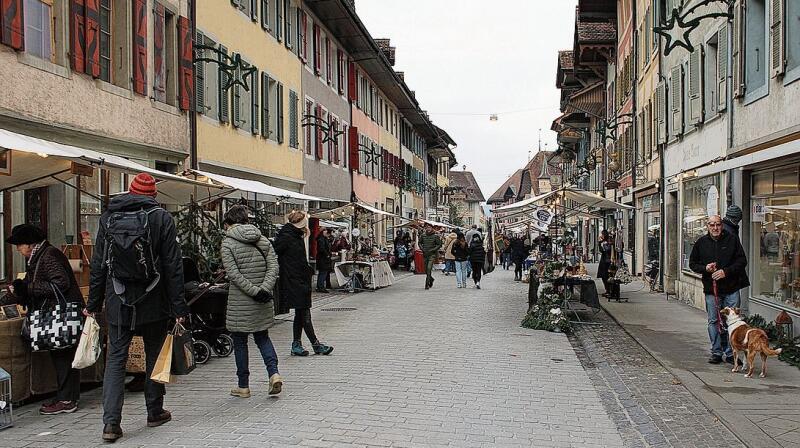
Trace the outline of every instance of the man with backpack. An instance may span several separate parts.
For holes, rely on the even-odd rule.
[[[171,414],[163,408],[164,385],[149,380],[169,328],[170,318],[182,323],[190,312],[185,300],[181,249],[176,240],[176,227],[172,217],[155,199],[157,192],[155,179],[147,173],[140,173],[132,180],[128,193],[113,198],[101,218],[91,264],[91,278],[88,304],[83,314],[99,313],[104,307],[109,330],[109,339],[103,389],[104,427],[102,437],[104,441],[114,442],[123,435],[120,425],[124,400],[125,369],[130,343],[134,335],[141,335],[144,343],[146,366],[145,396],[148,428],[159,426],[171,420]]]

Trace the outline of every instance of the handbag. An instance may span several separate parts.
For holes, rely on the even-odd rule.
[[[54,284],[50,284],[58,303],[51,309],[46,308],[47,301],[38,309],[32,312],[28,318],[29,322],[29,334],[32,351],[45,351],[70,347],[76,345],[79,341],[82,328],[82,322],[80,306],[76,303],[67,302],[62,293]]]
[[[79,343],[72,364],[72,368],[77,369],[82,369],[94,365],[99,358],[101,350],[99,341],[100,335],[100,327],[94,318],[89,315],[86,319]]]
[[[621,284],[627,284],[632,283],[633,279],[630,273],[626,264],[622,263],[619,267],[614,277],[615,280]]]
[[[194,355],[193,340],[191,333],[186,330],[180,323],[176,323],[172,333],[173,340],[172,345],[172,356],[170,373],[173,375],[186,375],[192,372],[196,366]]]

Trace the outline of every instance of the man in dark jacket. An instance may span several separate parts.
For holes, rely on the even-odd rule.
[[[329,238],[330,232],[328,228],[323,228],[317,237],[317,246],[316,265],[318,273],[316,291],[322,293],[326,293],[329,291],[326,288],[327,280],[332,270],[332,257],[331,244]]]
[[[695,242],[690,257],[689,266],[692,271],[702,275],[702,279],[708,318],[708,331],[711,344],[711,356],[708,363],[717,364],[723,361],[723,354],[726,362],[733,363],[732,350],[728,342],[727,332],[720,317],[719,311],[725,307],[738,307],[740,299],[739,292],[747,263],[745,252],[738,238],[723,229],[720,216],[710,216],[707,225],[708,233]]]
[[[426,276],[426,290],[433,286],[434,280],[432,274],[433,266],[438,256],[438,252],[442,246],[442,239],[435,232],[433,226],[429,225],[425,225],[425,233],[420,238],[420,245],[423,252]]]
[[[121,421],[124,398],[125,369],[128,356],[129,345],[135,333],[143,337],[146,362],[145,400],[148,414],[147,427],[159,426],[171,420],[171,414],[163,408],[165,386],[150,380],[160,350],[168,331],[170,317],[174,317],[181,323],[189,313],[184,294],[184,285],[181,250],[176,239],[176,228],[172,216],[159,205],[155,198],[157,194],[155,178],[145,173],[140,173],[131,182],[128,194],[114,197],[102,216],[91,263],[91,278],[88,304],[84,313],[91,314],[99,312],[105,307],[105,313],[109,328],[109,342],[103,388],[104,426],[102,438],[106,441],[113,442],[122,437]],[[106,258],[111,245],[106,237],[112,215],[119,212],[132,212],[147,211],[150,246],[158,279],[156,285],[130,282],[120,285],[120,280],[113,277]]]

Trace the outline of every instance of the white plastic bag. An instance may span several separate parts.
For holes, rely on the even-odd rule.
[[[100,327],[92,316],[87,316],[76,352],[75,357],[72,363],[72,368],[81,369],[88,367],[96,363],[100,355],[101,348],[100,345]]]

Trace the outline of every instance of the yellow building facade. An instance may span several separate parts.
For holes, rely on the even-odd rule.
[[[301,62],[297,53],[297,9],[287,0],[268,2],[270,11],[261,11],[262,2],[252,2],[256,10],[251,10],[251,2],[238,7],[227,1],[213,1],[197,2],[197,45],[208,47],[197,55],[207,59],[227,59],[222,54],[228,54],[227,62],[232,64],[239,56],[243,63],[238,73],[233,75],[234,84],[226,90],[225,85],[231,83],[231,75],[219,69],[220,65],[209,61],[196,63],[197,137],[197,151],[200,168],[222,174],[251,178],[269,184],[295,191],[303,191],[303,153],[301,149],[301,131],[302,111],[299,100],[302,96],[301,81]],[[255,72],[248,74],[246,68],[256,68]],[[238,81],[248,84],[246,90]]]

